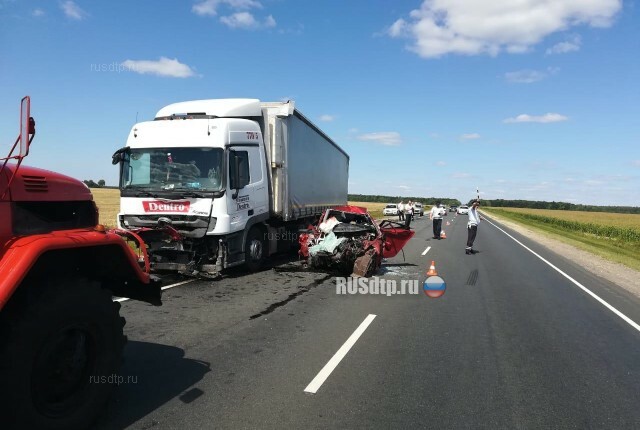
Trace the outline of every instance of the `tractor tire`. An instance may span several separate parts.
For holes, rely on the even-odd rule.
[[[264,262],[267,249],[266,241],[264,239],[262,230],[256,227],[254,227],[248,232],[245,245],[245,266],[249,272],[255,272],[261,269]]]
[[[120,304],[112,301],[111,292],[100,287],[99,283],[81,279],[47,280],[20,287],[27,288],[27,300],[18,300],[19,304],[3,310],[3,336],[0,352],[1,407],[8,410],[0,416],[1,428],[34,429],[87,429],[103,409],[117,380],[117,375],[126,338],[123,334],[124,319],[119,316]]]

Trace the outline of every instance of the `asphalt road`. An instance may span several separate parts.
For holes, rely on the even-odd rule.
[[[601,429],[640,428],[640,331],[631,324],[640,322],[640,301],[617,287],[506,229],[515,238],[565,273],[566,277],[487,221],[479,226],[475,255],[465,255],[466,217],[449,215],[445,220],[446,240],[431,240],[431,223],[426,216],[412,223],[417,235],[405,247],[404,254],[384,263],[382,280],[420,280],[418,295],[337,295],[335,279],[325,274],[297,271],[281,257],[275,267],[250,276],[236,272],[217,282],[195,281],[165,290],[162,308],[129,301],[122,304],[129,341],[121,374],[124,378],[97,424],[100,429],[319,428],[588,428]],[[304,390],[368,316],[369,324],[313,395]],[[431,260],[448,286],[443,296],[434,300],[422,293],[422,285]],[[595,298],[572,281],[577,282],[601,300]]]

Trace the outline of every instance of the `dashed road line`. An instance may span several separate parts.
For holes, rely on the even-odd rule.
[[[304,392],[315,394],[318,390],[349,351],[371,323],[377,316],[373,314],[369,314],[355,331],[320,371],[304,390]]]
[[[194,281],[194,279],[190,279],[188,280],[187,280],[176,283],[162,287],[161,286],[161,290],[164,290],[172,288],[189,283]],[[118,298],[113,300],[115,302],[122,302],[130,300],[129,298]]]

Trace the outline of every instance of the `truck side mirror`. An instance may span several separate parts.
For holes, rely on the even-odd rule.
[[[125,147],[118,149],[112,156],[112,164],[115,165],[121,162],[123,158],[123,154],[129,151],[129,147]]]
[[[21,102],[20,128],[19,145],[19,155],[23,157],[28,155],[29,146],[31,142],[30,136],[35,134],[35,122],[30,115],[30,96],[25,96]]]

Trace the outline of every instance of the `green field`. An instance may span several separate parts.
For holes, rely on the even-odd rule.
[[[506,218],[553,236],[565,242],[596,254],[613,261],[621,263],[640,271],[640,214],[619,214],[604,212],[589,212],[515,208],[482,208],[485,212]]]

